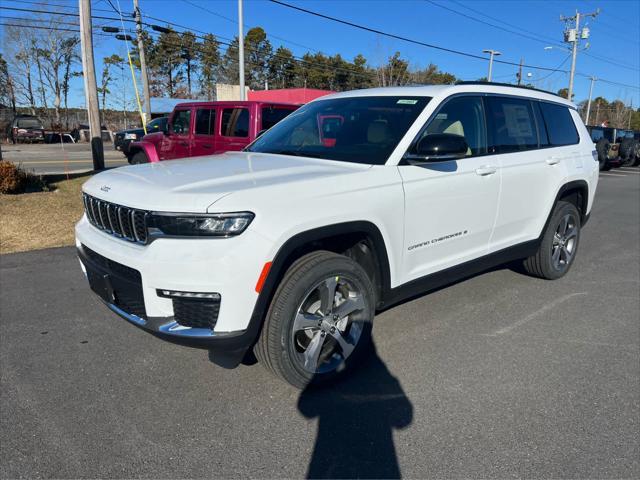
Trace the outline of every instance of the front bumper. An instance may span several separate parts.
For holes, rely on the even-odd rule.
[[[80,261],[94,291],[100,291],[94,284],[107,275],[105,290],[113,289],[110,293],[101,290],[100,299],[114,312],[137,326],[167,339],[190,345],[205,347],[226,354],[220,363],[227,363],[226,358],[240,358],[253,342],[259,330],[253,321],[257,297],[255,286],[263,265],[270,258],[270,243],[258,234],[248,231],[237,237],[226,239],[159,239],[147,245],[138,245],[112,236],[95,228],[84,217],[76,226],[76,244]],[[158,290],[171,290],[183,292],[217,292],[221,298],[214,328],[200,328],[186,327],[175,320],[173,299],[160,296]]]

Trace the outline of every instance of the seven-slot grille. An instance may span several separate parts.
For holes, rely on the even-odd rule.
[[[148,212],[127,207],[104,201],[83,193],[83,201],[86,214],[91,224],[104,231],[118,237],[133,242],[142,243],[146,243],[147,239],[146,219]]]

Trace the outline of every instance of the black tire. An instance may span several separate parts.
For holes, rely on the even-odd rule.
[[[598,155],[599,167],[599,171],[606,171],[611,169],[608,160],[608,153],[610,149],[610,142],[605,138],[600,138],[596,144],[596,150]]]
[[[566,274],[575,260],[579,245],[581,221],[579,212],[574,204],[560,200],[554,208],[553,212],[547,226],[538,250],[535,254],[524,261],[524,267],[527,273],[536,277],[552,280],[560,278]],[[568,218],[567,228],[564,227],[564,221]]]
[[[148,157],[146,155],[143,151],[136,151],[130,158],[129,163],[134,164],[140,164],[149,163]]]
[[[636,153],[637,143],[634,139],[630,138],[625,138],[621,143],[619,149],[619,154],[621,158],[622,162],[621,166],[626,167],[633,166],[636,160]]]
[[[259,338],[254,348],[254,352],[259,362],[275,375],[301,390],[311,384],[325,383],[345,374],[369,349],[372,324],[375,311],[375,292],[371,281],[362,267],[348,257],[325,251],[318,251],[306,255],[294,262],[285,274],[273,297]],[[332,291],[326,285],[335,279],[336,286],[326,317],[321,311],[323,301],[319,290]],[[346,305],[345,292],[349,301],[362,305],[343,317],[340,321],[336,320],[339,307]],[[339,335],[349,349],[341,349],[336,339]],[[299,324],[295,318],[305,319]],[[336,298],[345,302],[336,304]],[[333,321],[334,328],[326,326]],[[316,351],[315,357],[309,352]]]

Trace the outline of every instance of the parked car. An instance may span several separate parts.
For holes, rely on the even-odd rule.
[[[18,143],[33,142],[43,142],[45,137],[43,122],[35,116],[29,115],[16,115],[8,127],[8,137],[14,144]]]
[[[607,171],[614,167],[619,167],[622,163],[619,156],[619,145],[616,141],[616,129],[611,127],[593,126],[586,126],[594,143],[598,155],[599,167],[600,171]]]
[[[146,134],[144,128],[134,128],[116,132],[114,139],[114,148],[122,152],[125,156],[129,157],[129,147],[131,143],[140,140],[147,134],[166,131],[168,117],[159,117],[149,122],[146,126]]]
[[[598,163],[592,140],[573,104],[556,95],[527,88],[472,82],[466,84],[360,90],[322,97],[307,104],[259,137],[245,150],[196,159],[130,166],[97,174],[83,185],[85,214],[75,228],[79,257],[91,288],[113,312],[142,328],[174,341],[195,342],[211,350],[211,359],[227,366],[236,366],[250,349],[268,370],[296,387],[327,381],[363,364],[376,310],[500,264],[520,259],[529,275],[551,280],[565,276],[575,261],[583,227],[589,218],[598,181]]]
[[[132,143],[129,147],[128,160],[133,164],[153,162],[242,150],[263,131],[270,128],[299,107],[297,105],[272,103],[253,101],[235,102],[221,101],[219,102],[200,102],[184,103],[177,105],[170,116],[165,130],[145,136],[143,140]]]

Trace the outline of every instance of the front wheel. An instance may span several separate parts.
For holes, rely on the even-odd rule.
[[[129,163],[132,164],[140,164],[149,163],[148,157],[147,157],[145,153],[141,151],[136,151],[130,158]]]
[[[297,388],[305,388],[308,384],[326,382],[340,375],[357,362],[357,358],[365,352],[370,344],[370,337],[375,308],[375,294],[371,280],[361,266],[347,257],[325,251],[317,251],[301,257],[288,269],[273,298],[259,339],[254,349],[257,358],[268,370]]]
[[[530,275],[551,280],[564,276],[569,270],[575,259],[579,243],[581,223],[580,215],[574,204],[560,200],[556,205],[550,220],[543,235],[541,243],[536,254],[524,260],[524,268]]]

